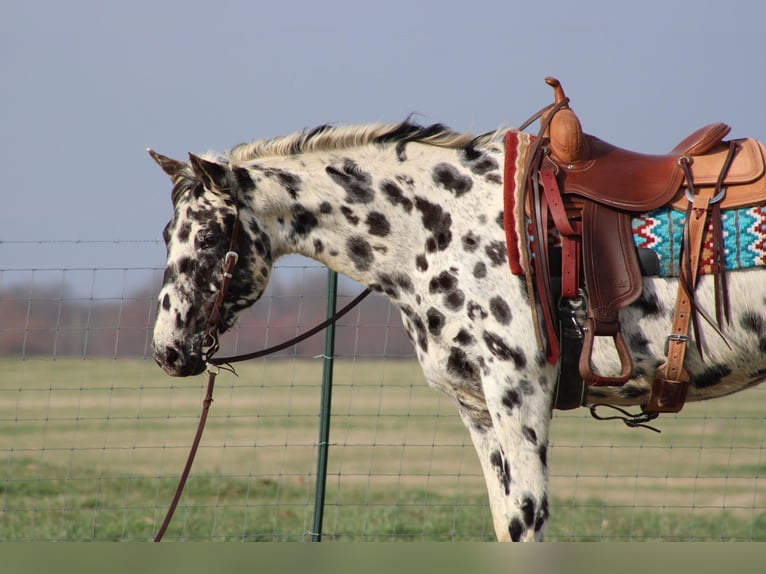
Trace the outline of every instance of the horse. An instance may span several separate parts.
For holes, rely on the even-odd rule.
[[[545,332],[539,329],[539,302],[531,299],[525,278],[509,269],[509,249],[526,247],[507,243],[504,198],[505,127],[478,135],[456,132],[441,124],[421,125],[409,118],[401,123],[322,126],[279,137],[242,144],[220,154],[190,154],[185,162],[148,151],[172,181],[173,215],[163,232],[168,255],[152,339],[153,358],[168,375],[184,377],[204,372],[209,346],[208,322],[223,280],[229,284],[215,321],[216,331],[224,334],[242,311],[255,303],[267,287],[274,262],[286,254],[300,254],[315,260],[388,298],[401,312],[402,321],[428,384],[453,400],[475,448],[485,480],[496,538],[500,541],[543,541],[549,513],[547,442],[560,366],[546,357]],[[760,383],[766,374],[766,320],[764,289],[766,267],[727,271],[732,313],[723,338],[715,327],[703,322],[704,358],[694,347],[687,350],[685,366],[690,378],[688,402],[724,396]],[[655,370],[666,360],[664,349],[678,290],[677,277],[644,277],[641,295],[619,313],[621,329],[632,359],[630,379],[621,386],[587,386],[582,405],[639,406],[646,403]],[[620,362],[609,346],[597,341],[592,357],[595,370],[619,372]],[[696,306],[702,310],[714,305],[713,277],[703,274],[696,285]],[[226,272],[221,263],[231,250],[238,254],[237,264]]]

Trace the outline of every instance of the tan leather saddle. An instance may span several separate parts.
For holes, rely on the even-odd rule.
[[[668,205],[686,212],[685,242],[680,266],[681,274],[672,332],[668,334],[667,361],[656,372],[649,402],[643,407],[646,412],[679,412],[685,401],[689,380],[683,365],[689,334],[689,322],[695,320],[693,295],[703,237],[711,225],[714,241],[714,266],[718,261],[717,284],[719,323],[728,310],[723,262],[723,238],[720,221],[721,209],[742,207],[766,202],[765,150],[763,144],[753,139],[724,140],[731,128],[723,123],[713,123],[693,132],[666,155],[651,155],[625,150],[583,132],[579,119],[569,106],[562,85],[554,77],[545,80],[554,90],[554,105],[541,116],[541,130],[530,166],[527,199],[534,237],[542,239],[535,252],[535,276],[541,299],[548,340],[561,360],[562,379],[576,379],[581,388],[563,393],[559,408],[575,408],[581,404],[584,385],[623,385],[633,376],[633,363],[620,329],[618,311],[635,301],[642,293],[642,277],[630,222],[635,215]],[[621,373],[608,375],[594,372],[591,360],[594,339],[601,336],[612,337],[621,363]],[[547,243],[550,227],[554,227],[561,237],[561,298],[554,302]],[[572,373],[576,364],[578,377]],[[579,328],[569,328],[575,322]]]

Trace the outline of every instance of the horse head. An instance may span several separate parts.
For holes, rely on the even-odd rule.
[[[188,163],[175,160],[149,150],[150,155],[170,177],[173,183],[172,196],[174,214],[162,233],[168,254],[160,292],[152,344],[154,359],[168,374],[176,376],[196,375],[204,371],[210,348],[217,345],[217,335],[231,328],[240,312],[258,300],[267,286],[272,266],[271,242],[249,210],[245,215],[242,195],[233,171],[225,164],[191,155]],[[235,252],[236,264],[225,272],[223,262],[232,257]],[[224,282],[227,286],[224,297],[217,303]]]

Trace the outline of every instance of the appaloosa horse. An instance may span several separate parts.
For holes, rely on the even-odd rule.
[[[153,339],[154,360],[171,376],[189,376],[204,372],[207,322],[222,280],[224,254],[233,248],[239,255],[218,322],[220,333],[231,327],[240,312],[257,301],[267,286],[274,261],[285,254],[298,253],[318,261],[389,298],[398,308],[428,383],[451,398],[472,438],[486,481],[497,539],[514,541],[542,539],[549,514],[547,444],[559,365],[549,360],[537,337],[539,304],[529,299],[524,277],[511,273],[504,221],[503,197],[505,146],[502,130],[475,137],[454,132],[441,125],[421,126],[408,121],[394,125],[324,126],[288,136],[241,145],[220,156],[191,156],[187,163],[149,152],[173,181],[173,217],[163,232],[168,255]],[[766,309],[764,305],[765,268],[757,266],[728,272],[731,319],[724,329],[725,340],[703,321],[704,357],[690,347],[685,365],[691,379],[688,401],[723,396],[759,383],[766,372]],[[583,404],[640,405],[646,401],[655,369],[665,361],[665,344],[678,291],[676,278],[646,277],[640,298],[619,313],[621,328],[632,357],[633,374],[624,386],[588,387]],[[609,346],[597,345],[592,358],[596,369],[619,372],[620,364]],[[712,277],[701,276],[695,295],[699,309],[713,306]],[[239,230],[233,246],[231,238],[235,222]]]

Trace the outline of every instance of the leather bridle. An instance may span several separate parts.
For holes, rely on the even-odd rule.
[[[172,500],[162,524],[154,538],[154,542],[160,542],[171,521],[189,475],[204,429],[210,407],[213,401],[212,395],[216,377],[223,366],[225,370],[235,372],[231,364],[265,356],[290,347],[318,333],[342,317],[363,300],[372,291],[368,287],[364,290],[347,305],[319,324],[305,332],[285,342],[255,352],[228,357],[216,358],[212,356],[220,349],[219,338],[223,306],[233,275],[233,271],[239,259],[237,248],[240,221],[238,209],[232,229],[229,247],[223,259],[223,277],[211,313],[207,322],[202,345],[202,357],[205,362],[208,374],[208,383],[196,432],[187,459]]]
[[[233,276],[232,272],[238,261],[239,257],[237,246],[240,222],[239,213],[237,208],[230,238],[229,248],[224,256],[222,281],[219,289],[209,318],[207,322],[207,326],[202,345],[202,357],[207,365],[211,357],[220,349],[219,338],[219,332],[221,320],[221,312],[229,286]]]

